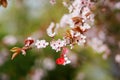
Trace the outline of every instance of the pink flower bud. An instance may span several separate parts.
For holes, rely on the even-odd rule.
[[[30,37],[28,37],[25,41],[25,46],[30,46],[33,42],[34,44],[34,40]]]

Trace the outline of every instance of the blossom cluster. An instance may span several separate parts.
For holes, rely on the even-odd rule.
[[[77,44],[79,45],[83,44],[82,45],[86,42],[86,36],[84,34],[87,30],[91,28],[91,25],[95,24],[94,23],[94,15],[91,10],[92,10],[92,9],[94,5],[94,3],[89,0],[75,0],[72,2],[73,3],[69,5],[65,2],[63,2],[63,5],[67,7],[69,11],[69,13],[64,15],[63,16],[61,19],[59,25],[58,23],[56,27],[55,25],[56,24],[52,22],[48,28],[47,31],[48,36],[53,37],[56,35],[57,31],[58,28],[60,27],[64,28],[68,26],[71,28],[68,30],[66,30],[65,35],[64,37],[63,35],[63,40],[61,40],[61,43],[64,43],[64,46],[62,46],[63,47],[68,45],[71,46],[72,49],[73,45]],[[56,45],[58,41],[54,41],[56,40],[50,42],[52,43],[51,45],[52,49],[56,49],[54,50],[59,51],[61,47],[61,46],[57,46]],[[54,28],[54,32],[53,30]]]
[[[40,48],[46,48],[49,44],[51,47],[51,48],[57,52],[62,50],[60,57],[56,61],[57,64],[61,65],[65,65],[71,63],[71,62],[67,56],[68,51],[66,47],[69,46],[70,46],[72,50],[73,46],[77,44],[78,45],[84,45],[86,42],[86,37],[84,33],[89,29],[91,28],[91,27],[94,23],[94,15],[91,10],[92,10],[94,3],[89,0],[75,0],[71,3],[73,4],[68,4],[65,2],[63,2],[63,5],[68,8],[68,12],[70,13],[63,15],[63,16],[60,21],[61,22],[57,23],[51,22],[51,23],[47,29],[46,31],[47,31],[48,36],[52,38],[53,39],[49,42],[48,42],[45,40],[44,39],[40,40],[34,40],[34,39],[30,37],[25,40],[25,44],[24,47],[21,48],[15,47],[10,50],[15,53],[13,54],[12,59],[14,59],[17,54],[22,53],[24,55],[26,54],[26,50],[30,49],[32,44],[33,45],[35,46],[39,49]],[[63,39],[59,39],[55,40],[54,38],[56,35],[58,31],[57,31],[60,27],[62,28],[66,28],[68,25],[69,27],[68,31],[67,29],[63,37],[61,38]],[[57,2],[54,0],[50,0],[51,5],[52,4],[54,4]]]

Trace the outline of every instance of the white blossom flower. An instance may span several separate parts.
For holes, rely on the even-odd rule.
[[[66,45],[69,44],[71,43],[69,42],[71,42],[69,38],[64,37],[63,39]]]
[[[89,7],[84,7],[83,9],[82,16],[85,16],[86,18],[86,14],[90,12],[91,12]]]
[[[71,62],[65,54],[64,57],[65,63],[64,61],[63,65],[70,64]]]
[[[81,34],[81,35],[76,38],[76,43],[79,45],[81,45],[85,43],[86,41],[86,36],[85,36]]]
[[[53,40],[50,44],[50,45],[52,48],[52,49],[56,50],[57,53],[59,50],[58,44],[54,41]]]
[[[71,34],[73,38],[76,37],[80,36],[80,33],[72,30],[70,30],[70,34]]]
[[[56,52],[60,51],[62,47],[66,46],[66,44],[64,40],[57,39],[59,40],[55,41],[52,41],[50,44],[50,45],[52,48],[52,49],[56,50]]]
[[[85,23],[84,22],[83,26],[80,26],[80,27],[84,32],[86,29],[90,29],[91,27],[89,24]]]
[[[52,21],[51,23],[47,29],[47,32],[48,36],[53,37],[54,37],[56,33],[51,30],[53,29],[55,25]]]
[[[53,22],[51,22],[51,23],[47,29],[47,32],[48,36],[53,37],[55,36],[58,28],[59,28],[59,24],[57,22],[56,24]],[[53,31],[53,29],[54,29],[54,30]]]
[[[74,28],[74,23],[71,17],[67,22],[69,24],[70,28]]]
[[[72,37],[76,42],[78,45],[83,44],[86,42],[86,36],[85,36],[79,32],[76,32],[72,30],[70,32],[72,36]],[[70,46],[72,46],[71,44]]]
[[[75,17],[80,15],[80,10],[81,9],[77,8],[74,10],[73,11],[70,15],[72,16],[70,17]]]
[[[68,24],[67,20],[68,21],[69,20],[69,16],[66,14],[64,14],[61,19],[60,22],[60,27],[66,27]]]
[[[35,44],[37,47],[38,48],[44,48],[50,44],[44,40],[37,40]]]

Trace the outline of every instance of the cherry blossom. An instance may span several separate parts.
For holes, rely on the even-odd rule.
[[[91,26],[89,24],[85,23],[83,24],[84,25],[79,27],[84,31],[91,28]]]
[[[47,32],[48,36],[53,37],[54,37],[56,33],[51,30],[53,29],[55,25],[52,21],[51,23],[47,29]]]
[[[76,38],[76,43],[79,45],[84,44],[86,41],[86,36],[85,36],[81,34],[80,36]]]
[[[52,41],[50,44],[50,45],[52,48],[52,49],[56,50],[56,52],[60,51],[62,47],[66,46],[66,44],[64,40],[57,39],[59,40],[55,41]]]
[[[56,32],[59,26],[59,24],[57,22],[56,24],[53,22],[51,22],[51,23],[47,29],[47,32],[48,36],[53,37],[56,35]],[[55,29],[53,28],[55,27]],[[54,29],[54,32],[53,30]]]
[[[35,44],[36,47],[39,48],[44,48],[50,44],[44,40],[37,40]]]
[[[70,17],[68,16],[70,15],[64,14],[61,19],[60,22],[60,27],[66,27],[69,23],[69,21],[68,21]]]
[[[63,65],[65,65],[71,63],[71,60],[67,57],[68,49],[65,47],[70,46],[72,50],[73,46],[74,48],[74,45],[82,45],[86,43],[86,39],[87,37],[85,33],[85,32],[93,26],[94,22],[94,15],[91,10],[91,9],[94,4],[94,3],[89,0],[74,0],[69,2],[72,2],[69,4],[66,3],[68,2],[63,1],[63,5],[67,8],[68,8],[68,13],[66,14],[64,14],[59,23],[57,23],[51,22],[46,31],[48,36],[51,37],[52,40],[48,43],[48,42],[45,41],[47,40],[36,40],[36,42],[33,38],[29,37],[25,40],[25,44],[22,48],[16,47],[15,47],[10,51],[14,52],[13,57],[12,55],[12,60],[17,54],[22,53],[24,55],[25,55],[27,50],[31,48],[32,48],[32,44],[36,46],[38,48],[47,48],[45,47],[49,45],[50,42],[50,47],[57,52],[60,51],[61,51],[61,53],[60,57],[56,59],[56,64]],[[58,32],[57,32],[60,27],[64,28],[69,27],[69,29],[64,32],[64,34],[61,39],[57,39],[55,38]],[[56,0],[50,0],[50,2],[53,6],[56,2]],[[103,48],[99,48],[103,51],[104,51],[105,45]],[[97,44],[99,45],[100,44],[101,46],[101,43]]]
[[[64,60],[65,60],[63,64],[64,65],[72,63],[71,62],[65,54],[64,56]]]

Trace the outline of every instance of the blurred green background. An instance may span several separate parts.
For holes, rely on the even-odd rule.
[[[46,31],[46,29],[52,21],[56,23],[58,23],[63,15],[68,12],[67,8],[63,7],[61,0],[57,0],[57,4],[53,5],[49,4],[49,0],[8,0],[8,4],[7,8],[0,7],[0,80],[120,80],[120,67],[119,63],[116,63],[115,59],[115,55],[120,53],[120,8],[119,10],[115,10],[111,9],[112,8],[106,5],[108,4],[102,5],[101,3],[97,3],[97,9],[95,13],[96,14],[95,18],[96,20],[95,22],[96,26],[95,26],[98,31],[104,31],[106,35],[105,38],[104,43],[108,46],[110,50],[110,54],[108,58],[106,60],[102,57],[104,53],[99,54],[99,53],[95,51],[89,46],[81,47],[77,46],[73,48],[73,49],[69,51],[69,55],[71,58],[73,62],[70,64],[65,66],[57,65],[56,66],[55,61],[59,56],[60,52],[57,53],[49,47],[48,47],[44,49],[37,50],[39,49],[32,49],[28,51],[26,56],[21,55],[21,54],[17,56],[14,60],[11,60],[11,55],[13,54],[9,51],[12,47],[16,46],[21,47],[24,45],[24,39],[25,39],[30,36],[33,36],[40,39],[45,39],[48,41],[52,40],[47,36]],[[60,34],[59,36],[56,37],[60,37]],[[111,2],[112,3],[115,1]]]

